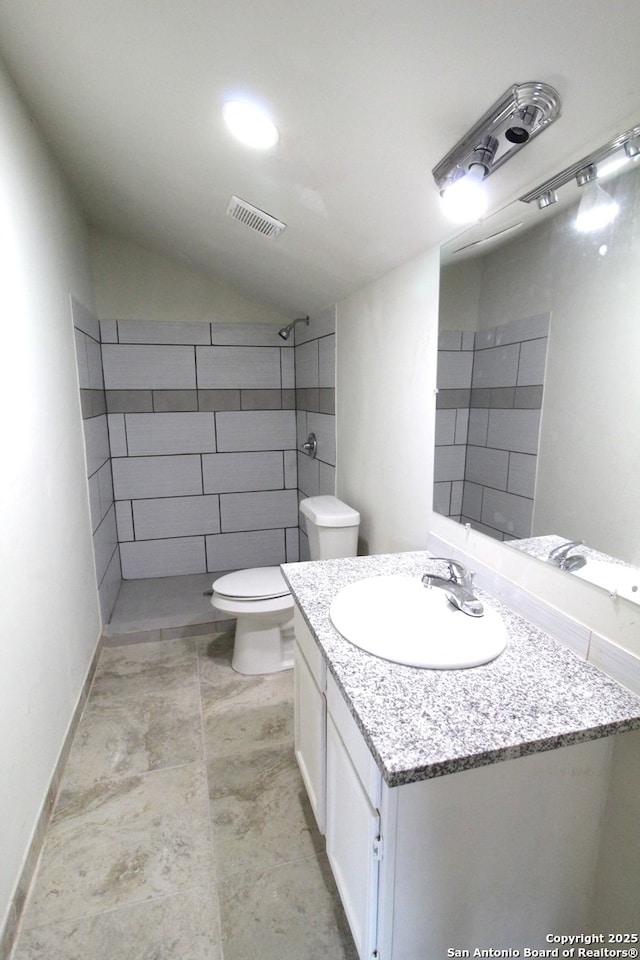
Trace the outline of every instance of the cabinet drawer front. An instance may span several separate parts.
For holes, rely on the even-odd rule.
[[[321,692],[326,691],[326,664],[318,646],[298,607],[294,607],[294,627],[296,640],[305,657],[307,664],[318,687]]]
[[[366,743],[360,730],[351,714],[342,694],[332,676],[327,674],[327,699],[328,709],[347,750],[354,767],[373,806],[378,810],[381,802],[382,778],[380,772]]]

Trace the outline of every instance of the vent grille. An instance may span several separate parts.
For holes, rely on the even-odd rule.
[[[242,199],[233,195],[226,211],[228,216],[266,237],[276,239],[287,226],[282,222]]]

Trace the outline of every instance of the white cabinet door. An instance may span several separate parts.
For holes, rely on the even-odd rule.
[[[296,643],[294,665],[295,753],[298,764],[320,832],[324,835],[325,829],[326,759],[326,698],[319,689],[310,668],[298,643]]]
[[[358,952],[360,960],[370,960],[376,948],[377,925],[378,863],[375,851],[379,827],[379,815],[370,800],[355,769],[332,717],[327,715],[327,809],[326,838],[327,854]]]

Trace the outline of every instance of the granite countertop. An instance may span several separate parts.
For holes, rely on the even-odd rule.
[[[510,639],[504,652],[492,662],[476,667],[458,670],[434,670],[401,665],[370,655],[344,639],[332,625],[328,612],[333,597],[347,584],[370,576],[400,574],[420,577],[428,568],[429,552],[414,552],[282,565],[284,576],[363,735],[387,784],[392,787],[640,728],[640,699],[557,641],[517,615],[480,589],[477,595],[503,615]]]

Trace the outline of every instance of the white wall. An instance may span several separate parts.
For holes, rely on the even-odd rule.
[[[425,548],[431,510],[433,469],[439,251],[433,250],[400,267],[338,304],[336,405],[337,417],[337,495],[361,512],[361,536],[371,554]]]
[[[49,156],[0,64],[0,248],[2,259],[0,314],[3,319],[0,381],[3,463],[0,479],[1,536],[0,541],[0,818],[0,924],[12,919],[11,900],[37,820],[99,637],[100,623],[94,567],[84,452],[69,294],[92,307],[92,289],[84,226],[56,166]]]
[[[113,319],[223,323],[283,323],[289,320],[271,308],[245,298],[223,283],[208,279],[185,264],[179,264],[117,237],[93,229],[91,236],[91,245],[96,302],[96,313],[99,319]]]

